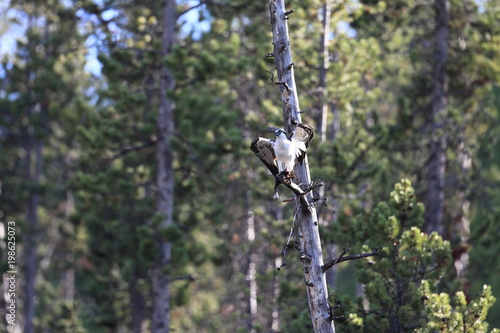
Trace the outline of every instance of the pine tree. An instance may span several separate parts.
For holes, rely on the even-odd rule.
[[[486,332],[488,326],[485,320],[488,310],[495,301],[490,288],[485,286],[477,300],[467,301],[463,292],[457,292],[453,298],[449,294],[434,292],[452,262],[450,243],[435,232],[427,235],[420,230],[424,222],[424,206],[416,201],[415,194],[409,180],[405,179],[396,184],[388,202],[380,202],[369,215],[359,215],[353,221],[351,236],[359,241],[360,247],[368,248],[380,245],[380,255],[359,263],[360,280],[364,285],[364,290],[368,303],[367,307],[361,298],[354,302],[346,298],[339,300],[345,312],[345,319],[340,321],[340,329],[349,332],[434,332],[438,330],[446,332]]]
[[[15,221],[17,225],[17,260],[23,272],[17,280],[19,309],[16,323],[27,332],[34,332],[36,319],[40,328],[53,329],[58,325],[44,318],[40,311],[45,302],[51,303],[52,316],[61,320],[66,327],[60,331],[79,331],[81,327],[74,306],[73,284],[71,280],[72,260],[65,255],[76,248],[65,239],[74,239],[76,230],[69,220],[72,194],[65,189],[63,185],[69,174],[63,166],[72,145],[73,133],[68,129],[73,128],[85,106],[80,94],[85,86],[83,37],[76,28],[79,22],[74,9],[67,7],[58,1],[47,3],[35,3],[24,1],[12,1],[10,5],[16,12],[17,23],[26,27],[26,38],[17,42],[15,56],[11,59],[7,58],[2,61],[3,78],[1,103],[3,112],[0,122],[5,134],[1,137],[2,153],[2,192],[0,198],[4,218]],[[53,267],[59,267],[67,274],[57,274]]]
[[[402,177],[411,177],[415,182],[417,193],[426,193],[428,202],[427,221],[443,212],[441,235],[452,242],[456,274],[461,276],[466,287],[465,275],[470,247],[469,221],[473,221],[474,207],[484,200],[485,193],[476,189],[477,179],[481,178],[479,168],[474,168],[481,145],[478,140],[486,134],[491,115],[483,112],[484,98],[489,94],[495,69],[491,66],[488,75],[482,69],[493,59],[498,59],[498,53],[486,51],[484,40],[490,38],[491,30],[482,24],[484,12],[480,12],[476,3],[450,1],[448,11],[448,25],[436,25],[434,6],[420,6],[412,2],[398,2],[388,3],[365,1],[361,11],[353,13],[353,25],[360,36],[373,36],[380,46],[386,75],[377,78],[376,84],[385,91],[383,108],[377,113],[388,120],[384,125],[386,135],[377,141],[377,148],[390,152],[381,157],[386,166],[382,171],[381,178],[382,183],[391,183]],[[432,116],[431,106],[438,86],[442,86],[440,100],[447,103],[438,117]],[[448,29],[448,41],[435,44],[435,32]],[[434,56],[440,44],[441,52],[446,48],[447,60],[441,65]],[[438,68],[441,74],[441,83],[436,84],[437,75]],[[441,201],[441,208],[432,208]],[[470,130],[481,129],[481,134]],[[489,182],[496,183],[496,179],[490,178]]]
[[[150,297],[151,280],[147,277],[157,259],[156,241],[172,243],[171,265],[167,271],[171,285],[170,310],[177,314],[169,326],[189,331],[204,327],[221,327],[215,322],[207,324],[206,308],[212,309],[219,300],[211,283],[204,280],[211,275],[217,284],[222,280],[214,275],[211,260],[216,261],[223,257],[224,249],[219,240],[221,231],[212,226],[223,221],[224,204],[231,205],[234,198],[229,192],[222,201],[222,189],[234,169],[225,156],[244,147],[237,129],[227,130],[239,115],[229,110],[235,99],[225,80],[242,64],[236,55],[240,42],[232,36],[228,41],[223,33],[225,26],[223,21],[212,24],[216,38],[196,40],[191,33],[181,35],[167,57],[160,58],[161,35],[160,18],[154,14],[162,10],[154,3],[141,2],[129,7],[121,7],[119,2],[113,8],[125,14],[111,23],[119,24],[126,39],[115,39],[112,34],[104,45],[109,48],[98,57],[102,62],[107,85],[99,91],[98,110],[78,130],[83,152],[79,167],[81,171],[74,179],[73,186],[78,192],[78,212],[74,218],[87,226],[89,238],[88,259],[92,265],[83,273],[88,285],[81,291],[88,297],[99,297],[99,291],[112,296],[108,302],[99,302],[97,319],[86,323],[89,328],[110,327],[132,327],[139,332],[141,325],[148,324],[153,310],[145,301]],[[173,224],[166,228],[160,226],[161,215],[154,214],[154,194],[157,188],[152,180],[157,171],[153,146],[159,142],[155,130],[155,115],[159,104],[159,69],[164,63],[170,71],[176,83],[175,89],[168,91],[167,95],[175,104],[173,114],[176,125],[175,133],[169,141],[174,151],[175,205],[173,212]],[[87,9],[101,16],[105,8],[98,7]],[[105,226],[105,234],[99,228],[103,220],[112,221]],[[197,289],[189,282],[201,279]],[[216,178],[212,170],[223,170]],[[228,63],[226,56],[231,54],[235,56]],[[188,9],[180,6],[178,14]],[[183,308],[190,298],[193,302]]]

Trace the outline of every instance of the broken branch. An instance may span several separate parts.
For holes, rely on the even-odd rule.
[[[285,82],[280,82],[274,81],[274,73],[273,73],[269,71],[265,70],[267,72],[272,75],[271,76],[270,81],[276,85],[283,85],[287,91],[290,91],[290,89],[287,83]],[[274,57],[274,54],[273,55]]]
[[[322,269],[323,273],[338,263],[350,260],[354,260],[368,257],[378,255],[379,253],[379,248],[377,248],[373,251],[372,252],[354,255],[349,256],[345,256],[350,249],[349,245],[347,243],[345,247],[343,247],[343,251],[338,258],[330,260],[330,261],[322,266]]]

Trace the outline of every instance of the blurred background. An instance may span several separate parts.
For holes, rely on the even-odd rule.
[[[175,21],[163,19],[167,1],[135,0],[2,0],[0,6],[0,197],[2,294],[8,293],[8,221],[16,221],[16,326],[7,324],[9,297],[0,298],[2,332],[150,332],[155,302],[152,277],[158,268],[168,277],[169,325],[174,332],[310,332],[306,294],[299,254],[290,241],[286,257],[282,256],[293,224],[294,204],[272,200],[274,178],[248,147],[255,136],[268,136],[266,126],[284,126],[278,88],[270,79],[275,67],[273,58],[264,56],[273,51],[268,2],[258,1],[222,0],[176,1]],[[324,187],[316,192],[324,261],[337,257],[348,242],[354,254],[380,245],[386,258],[395,253],[392,264],[405,266],[395,274],[378,258],[358,264],[342,262],[326,274],[333,303],[343,299],[338,331],[362,332],[372,315],[381,324],[387,319],[382,294],[392,298],[390,286],[402,274],[408,283],[423,286],[430,279],[433,292],[455,293],[462,290],[466,304],[479,297],[486,311],[470,313],[493,327],[500,327],[500,303],[494,304],[485,320],[492,299],[484,296],[483,285],[490,285],[493,296],[500,297],[499,235],[500,231],[500,114],[500,4],[497,0],[399,1],[311,0],[285,2],[293,11],[288,20],[296,81],[303,121],[317,132],[308,153],[312,179],[324,178]],[[173,177],[172,217],[164,216],[157,204],[162,185],[157,181],[159,143],[174,157],[167,172]],[[158,130],[162,98],[174,112],[167,121],[174,129],[166,142]],[[416,226],[424,231],[422,243],[405,243],[404,231]],[[369,263],[380,266],[380,289],[366,288],[378,278],[370,275]],[[169,245],[172,259],[161,268],[160,246]],[[446,241],[424,247],[433,230]],[[410,258],[425,268],[412,270],[401,263]],[[407,298],[420,299],[425,292],[409,288]],[[419,303],[412,306],[423,311],[418,320],[433,322]],[[421,251],[404,257],[402,250],[408,246]],[[403,177],[410,180],[403,187],[390,194]],[[176,27],[173,35],[162,34],[167,25]],[[282,199],[293,196],[284,186],[280,191]],[[162,83],[162,73],[168,73],[169,90]],[[432,251],[440,256],[420,259]],[[380,327],[371,331],[391,331]]]

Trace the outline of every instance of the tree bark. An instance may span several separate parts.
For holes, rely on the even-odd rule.
[[[296,198],[298,232],[300,241],[301,255],[300,255],[303,266],[308,300],[311,320],[315,332],[335,332],[333,323],[330,319],[330,309],[328,301],[328,293],[325,276],[321,268],[323,262],[316,209],[308,203],[312,202],[310,193]],[[294,75],[290,41],[288,33],[287,16],[283,0],[269,0],[274,49],[273,53],[277,70],[284,118],[285,130],[290,133],[295,130],[297,122],[301,122],[297,92]],[[307,156],[301,164],[297,163],[294,169],[297,184],[311,184]]]
[[[271,332],[275,333],[280,332],[280,309],[278,300],[280,292],[278,276],[279,275],[275,274],[273,280],[272,286],[273,294],[272,302],[271,325]],[[281,258],[277,257],[275,260],[273,268],[280,267],[281,263]]]
[[[443,221],[446,154],[447,143],[442,121],[440,123],[438,118],[444,113],[447,106],[447,93],[448,89],[445,65],[447,58],[449,29],[448,25],[449,17],[449,0],[436,0],[434,4],[436,25],[435,30],[435,45],[433,69],[431,105],[430,129],[431,139],[431,149],[427,167],[427,186],[425,221],[425,231],[429,233],[435,231],[444,237],[444,226]]]
[[[37,136],[34,122],[27,125],[22,145],[26,153],[25,162],[25,172],[24,177],[26,181],[31,187],[29,191],[26,203],[26,239],[24,243],[24,302],[23,306],[24,324],[24,333],[32,333],[35,329],[33,321],[35,316],[36,282],[36,277],[38,265],[37,260],[38,238],[37,240],[39,218],[38,209],[40,202],[39,188],[43,162],[43,143]],[[28,107],[27,114],[27,118],[31,121],[36,111],[41,114],[40,121],[37,125],[39,130],[44,130],[46,125],[47,105],[43,107],[35,99],[35,90],[32,77],[33,74],[28,65],[25,79],[33,104]],[[30,15],[30,28],[34,19]]]
[[[320,50],[320,54],[319,79],[318,86],[320,94],[320,112],[317,121],[319,132],[320,141],[323,143],[327,141],[327,133],[328,113],[330,104],[328,101],[327,80],[327,76],[329,65],[329,51],[328,47],[331,28],[332,0],[325,0],[325,1],[322,7],[322,31],[319,42]],[[326,272],[326,279],[328,287],[333,287],[335,284],[337,273],[337,267],[335,266]],[[330,243],[325,245],[327,255],[332,258],[336,257],[338,253],[338,246]],[[329,223],[323,219],[322,215],[318,215],[320,225],[326,226]],[[332,203],[335,208],[338,204],[334,196],[327,199]],[[322,187],[318,190],[321,197],[325,197],[325,187]],[[336,221],[336,215],[334,215],[332,220]],[[332,184],[331,189],[335,188],[335,184]],[[332,143],[335,138],[331,138]]]
[[[254,248],[254,245],[256,230],[254,213],[251,208],[250,199],[250,195],[247,190],[245,193],[245,207],[246,233],[249,250],[247,256],[248,265],[247,270],[246,279],[248,283],[249,296],[248,299],[248,332],[255,333],[256,329],[258,304],[258,287],[256,278],[257,272],[257,258],[258,256]]]
[[[145,300],[143,293],[139,290],[137,284],[140,274],[141,273],[135,273],[131,278],[129,289],[130,295],[130,299],[131,307],[130,305],[131,312],[130,319],[131,317],[130,331],[133,333],[143,333],[143,323],[145,316],[147,306]]]
[[[69,265],[65,272],[65,276],[63,280],[65,300],[72,306],[74,306],[75,294],[75,257],[73,253],[67,254],[66,259]],[[67,221],[70,221],[71,216],[75,209],[75,201],[74,197],[73,192],[68,190],[66,193],[65,217]],[[65,158],[65,162],[70,166],[71,160],[68,154]],[[69,177],[66,173],[64,181],[67,182]],[[72,240],[77,241],[72,235]]]
[[[319,69],[319,81],[318,88],[320,89],[321,99],[321,110],[318,119],[318,125],[321,143],[322,142],[326,141],[328,114],[328,104],[327,97],[328,99],[327,86],[327,73],[329,66],[329,51],[328,46],[329,42],[330,28],[332,5],[331,0],[326,0],[322,7],[323,16],[322,21],[322,31],[320,41],[320,49],[321,63]]]
[[[174,89],[174,81],[172,75],[165,65],[161,63],[160,76],[160,103],[157,124],[157,143],[156,148],[157,170],[157,214],[162,216],[160,228],[169,227],[173,222],[174,192],[173,154],[170,142],[174,134],[174,119],[173,115],[174,103],[167,96],[167,91]],[[171,243],[159,238],[159,260],[153,270],[152,290],[153,294],[153,306],[152,333],[168,333],[170,329],[170,319],[169,315],[170,305],[170,278],[165,271],[171,263]],[[176,0],[164,0],[163,13],[163,23],[162,46],[161,54],[163,59],[170,54],[175,37],[176,11]]]
[[[37,256],[38,240],[36,239],[38,223],[38,208],[40,199],[37,188],[40,183],[41,170],[42,166],[42,153],[43,147],[41,142],[35,142],[34,128],[33,125],[29,125],[26,149],[26,174],[25,179],[36,189],[30,191],[26,205],[26,222],[27,228],[26,235],[26,239],[24,251],[24,276],[25,280],[24,291],[24,333],[30,333],[34,332],[35,301],[36,293],[35,287],[37,268]]]
[[[469,254],[470,232],[470,221],[468,217],[470,213],[470,201],[468,200],[466,191],[461,186],[457,192],[457,196],[455,201],[454,214],[453,220],[454,224],[453,233],[452,237],[460,239],[460,243],[452,249],[454,264],[457,275],[461,282],[463,291],[468,295],[469,290],[468,289],[469,285],[467,276],[467,272],[469,267]],[[461,184],[465,180],[472,166],[472,158],[468,150],[465,145],[465,142],[461,141],[458,146],[458,161],[462,176]]]

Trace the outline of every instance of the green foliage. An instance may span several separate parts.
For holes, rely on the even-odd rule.
[[[169,56],[161,59],[162,3],[155,1],[33,1],[11,0],[18,22],[31,22],[12,57],[3,59],[0,68],[0,218],[17,220],[20,251],[31,232],[38,236],[37,328],[60,332],[108,332],[129,329],[134,319],[148,327],[151,313],[151,267],[158,257],[158,239],[171,241],[172,261],[165,271],[172,279],[172,330],[186,332],[246,332],[252,329],[269,332],[275,312],[282,332],[310,332],[302,273],[291,246],[286,265],[278,272],[275,267],[290,231],[293,212],[290,204],[271,201],[273,178],[247,148],[254,136],[267,136],[266,126],[283,126],[278,92],[267,71],[274,71],[273,59],[263,57],[272,50],[267,3],[237,0],[206,2],[189,13],[199,14],[199,23],[180,15],[176,45]],[[498,242],[499,118],[499,9],[495,1],[476,2],[451,0],[449,56],[449,106],[441,124],[448,137],[447,222],[451,225],[463,214],[458,204],[470,200],[471,241],[457,236],[446,243],[440,236],[421,233],[424,207],[415,200],[426,190],[421,180],[430,142],[425,126],[429,102],[433,47],[429,41],[434,28],[432,6],[410,1],[342,1],[333,5],[326,92],[317,89],[319,82],[321,18],[324,1],[312,0],[289,3],[294,11],[288,22],[303,122],[316,127],[323,102],[329,105],[327,138],[323,142],[316,136],[308,154],[313,178],[325,177],[325,194],[333,204],[320,212],[323,244],[356,244],[356,252],[366,252],[380,246],[380,255],[360,262],[359,278],[365,287],[365,299],[341,299],[346,321],[337,321],[338,331],[357,332],[456,331],[487,331],[485,315],[494,301],[487,283],[498,293]],[[159,92],[175,101],[175,135],[171,142],[175,172],[174,225],[159,229],[163,216],[155,214],[155,164],[156,120]],[[453,294],[456,282],[442,279],[451,263],[450,248],[471,250],[470,290]],[[28,132],[43,153],[40,182],[27,179]],[[25,210],[28,198],[40,194],[39,225],[34,231],[27,228]],[[258,308],[257,315],[248,312],[250,257],[255,265]],[[158,91],[159,65],[166,64],[175,78],[176,88],[167,92]],[[103,71],[93,79],[83,68],[87,56],[95,49]],[[348,276],[349,282],[337,284],[339,299],[356,288],[352,265],[338,272]],[[178,13],[188,9],[192,2],[178,0]],[[488,319],[493,324],[500,305],[495,304]],[[414,180],[415,193],[407,179],[391,188],[402,176]],[[471,168],[463,169],[463,152],[471,162]],[[256,238],[250,241],[249,230],[252,222]],[[285,187],[279,191],[284,197],[290,194]],[[389,200],[376,204],[390,192]]]
[[[419,289],[422,295],[422,299],[426,306],[426,316],[428,320],[424,326],[416,331],[419,332],[488,332],[488,325],[486,321],[486,316],[488,311],[495,301],[495,297],[493,297],[489,286],[484,285],[482,292],[477,300],[467,301],[464,293],[460,291],[455,293],[454,297],[450,301],[450,296],[445,293],[432,293],[428,281],[423,281]],[[492,332],[499,332],[495,328]]]
[[[405,179],[396,185],[390,195],[389,201],[379,203],[368,216],[359,216],[354,219],[352,227],[354,238],[364,245],[358,247],[358,251],[368,252],[375,247],[380,247],[379,255],[362,261],[359,265],[359,280],[364,286],[364,298],[354,302],[347,299],[342,300],[346,320],[339,322],[340,329],[350,332],[434,332],[438,331],[453,332],[483,332],[487,331],[486,314],[494,302],[490,287],[485,286],[482,294],[478,300],[467,302],[463,293],[458,291],[452,301],[447,293],[433,293],[452,262],[449,242],[445,241],[436,233],[428,235],[420,231],[423,220],[424,206],[416,201],[414,191],[409,180]]]

